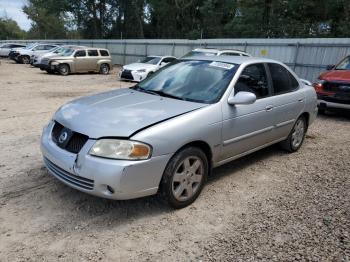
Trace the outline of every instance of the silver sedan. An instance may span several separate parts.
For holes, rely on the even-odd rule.
[[[113,199],[131,199],[159,193],[174,208],[182,208],[192,203],[199,195],[211,170],[216,167],[273,144],[278,143],[289,152],[296,152],[301,146],[308,128],[316,117],[317,107],[316,93],[312,87],[303,82],[285,65],[272,60],[255,58],[218,56],[220,57],[200,57],[177,60],[130,89],[121,89],[81,98],[63,105],[44,129],[41,140],[41,148],[46,166],[51,174],[64,183],[78,190],[101,197]]]

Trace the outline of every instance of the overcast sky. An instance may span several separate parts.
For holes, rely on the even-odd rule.
[[[26,0],[0,0],[0,16],[3,17],[7,14],[7,17],[12,19],[16,21],[20,27],[22,29],[27,31],[30,27],[30,20],[28,20],[27,16],[22,12],[22,8],[23,6],[26,2]]]

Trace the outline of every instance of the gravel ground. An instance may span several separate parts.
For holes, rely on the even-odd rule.
[[[273,146],[216,169],[198,200],[186,209],[173,210],[164,205],[157,196],[129,201],[112,201],[93,197],[69,188],[50,176],[43,166],[39,148],[39,139],[42,128],[61,104],[80,96],[130,85],[116,81],[116,68],[111,75],[85,74],[67,76],[49,75],[26,65],[17,65],[1,59],[0,72],[0,203],[0,261],[201,261],[290,261],[294,260],[327,261],[350,261],[350,113],[339,112],[319,117],[309,131],[305,143],[298,153],[288,154]]]

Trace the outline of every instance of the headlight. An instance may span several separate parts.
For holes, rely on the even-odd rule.
[[[141,160],[148,159],[151,155],[151,148],[149,145],[139,142],[126,140],[110,139],[101,139],[97,140],[89,152],[90,155],[108,158],[114,159],[129,160]]]
[[[146,69],[141,69],[136,71],[139,73],[143,73],[146,72]]]

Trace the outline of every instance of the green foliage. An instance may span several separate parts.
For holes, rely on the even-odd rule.
[[[305,37],[350,37],[350,0],[344,0],[75,0],[27,0],[27,5],[22,9],[32,21],[32,26],[28,34],[29,38],[160,38],[186,38],[190,39],[205,38],[282,38]],[[0,33],[3,37],[22,37],[23,33],[18,32],[18,28],[14,32],[2,29]]]
[[[0,38],[1,40],[12,39],[19,39],[24,38],[25,34],[25,32],[19,28],[18,24],[13,20],[12,19],[4,18],[0,18]]]

